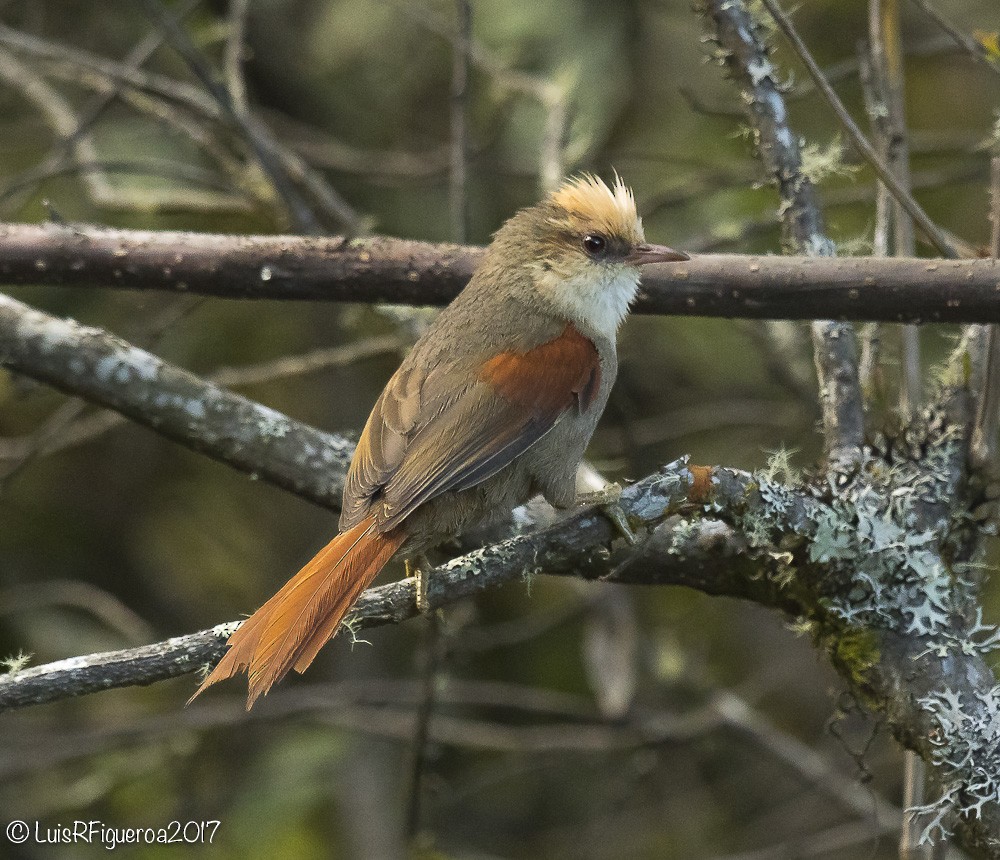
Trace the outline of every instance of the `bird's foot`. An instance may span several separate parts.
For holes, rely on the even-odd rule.
[[[424,615],[431,609],[428,597],[430,563],[426,556],[422,553],[404,560],[406,575],[415,579],[415,600],[417,611]]]
[[[618,483],[610,483],[601,490],[581,494],[577,496],[578,506],[585,507],[593,506],[599,508],[623,538],[631,545],[636,544],[637,538],[628,521],[626,513],[620,503],[623,489]]]

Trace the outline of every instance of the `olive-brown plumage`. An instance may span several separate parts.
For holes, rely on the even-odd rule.
[[[332,636],[357,598],[395,553],[417,553],[465,530],[508,515],[511,509],[539,493],[555,506],[566,507],[574,502],[576,472],[617,375],[616,332],[636,292],[640,265],[688,258],[670,249],[646,244],[630,190],[619,179],[611,189],[593,176],[568,181],[536,206],[520,211],[501,227],[469,284],[417,342],[377,400],[359,441],[346,481],[339,534],[229,638],[229,649],[197,691],[246,669],[249,681],[248,707],[291,669],[303,671]]]

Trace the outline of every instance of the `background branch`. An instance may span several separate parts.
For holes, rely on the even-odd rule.
[[[103,331],[47,315],[9,297],[0,295],[0,364],[92,402],[111,408],[179,443],[328,507],[339,508],[345,473],[355,446],[346,440],[294,421],[282,414],[205,381]]]
[[[113,230],[83,225],[0,225],[0,283],[182,292],[229,298],[264,298],[441,306],[451,300],[469,279],[483,252],[481,248],[382,237],[348,240],[342,237],[247,236],[161,231]],[[925,322],[1000,322],[1000,264],[991,259],[943,260],[856,257],[818,258],[705,254],[684,263],[647,267],[643,277],[643,292],[635,308],[637,313],[769,319],[839,319]]]
[[[742,3],[710,2],[708,6],[724,62],[740,85],[756,135],[759,153],[768,174],[776,183],[781,201],[780,212],[786,243],[791,250],[813,257],[835,257],[835,247],[826,234],[815,188],[810,178],[804,175],[798,138],[788,124],[788,115],[775,70],[770,61],[768,47],[759,37],[757,24]],[[864,430],[864,421],[857,351],[853,327],[830,320],[833,314],[817,314],[812,326],[814,354],[819,384],[827,461],[831,468],[839,470],[850,467],[860,456]]]

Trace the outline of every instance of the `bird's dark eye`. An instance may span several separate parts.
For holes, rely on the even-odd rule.
[[[607,240],[602,236],[598,234],[587,234],[583,240],[583,246],[586,252],[590,255],[596,257],[602,256],[605,252],[607,248]]]

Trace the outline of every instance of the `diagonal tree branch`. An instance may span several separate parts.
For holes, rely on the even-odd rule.
[[[775,179],[781,202],[780,211],[786,244],[795,251],[818,257],[835,257],[835,247],[826,235],[815,187],[803,173],[798,139],[788,124],[787,110],[775,70],[769,59],[769,48],[758,36],[758,25],[743,4],[710,0],[708,7],[724,63],[741,88],[755,130],[759,153],[767,172]],[[827,460],[833,470],[849,468],[860,456],[864,430],[864,419],[856,344],[852,326],[833,321],[817,320],[812,325],[815,361],[819,380]]]
[[[347,440],[290,419],[281,413],[223,389],[99,329],[47,315],[9,297],[0,295],[0,365],[50,384],[66,392],[117,411],[171,439],[327,507],[338,509],[345,473],[355,446]]]
[[[887,189],[912,218],[939,252],[948,258],[958,258],[960,254],[945,234],[930,218],[892,171],[884,162],[845,108],[789,19],[781,10],[777,0],[761,0],[806,66],[809,73],[858,151],[871,166]]]
[[[462,556],[434,570],[429,579],[428,602],[434,609],[505,581],[534,574],[537,570],[596,578],[614,572],[616,563],[610,553],[593,553],[593,547],[610,543],[615,533],[605,517],[590,508],[536,532],[520,535]],[[70,659],[0,677],[0,710],[45,702],[117,687],[141,685],[190,673],[214,662],[223,653],[225,640],[235,627],[232,623],[141,648]],[[706,491],[683,460],[624,490],[622,502],[637,528],[644,524],[654,525],[663,520],[665,512],[684,504],[690,493]],[[413,580],[406,580],[368,590],[356,605],[350,626],[360,628],[400,622],[417,614]],[[773,591],[766,583],[755,583],[727,572],[728,567],[715,565],[712,573],[702,568],[711,548],[724,543],[725,528],[707,541],[704,557],[675,565],[679,581],[699,582],[725,576],[732,581],[727,587],[719,580],[715,588],[737,590],[742,594]]]

